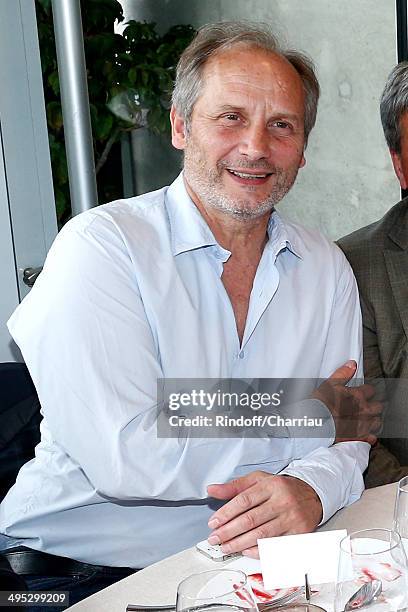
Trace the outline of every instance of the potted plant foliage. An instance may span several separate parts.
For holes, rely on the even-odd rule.
[[[180,25],[170,28],[165,34],[159,34],[154,23],[143,23],[132,20],[126,24],[121,35],[114,32],[114,24],[123,22],[123,12],[118,0],[82,0],[81,5],[92,126],[99,199],[101,203],[121,196],[121,172],[104,170],[113,157],[117,166],[120,156],[117,145],[124,132],[146,126],[155,133],[169,133],[168,111],[170,94],[178,58],[194,35],[194,27],[187,25]],[[36,8],[51,158],[58,221],[61,226],[71,215],[70,208],[67,167],[64,142],[63,124],[52,18],[51,0],[36,0]]]

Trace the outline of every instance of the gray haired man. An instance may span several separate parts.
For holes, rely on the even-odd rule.
[[[408,199],[405,198],[388,211],[382,219],[341,239],[338,243],[350,261],[358,283],[362,307],[364,338],[364,367],[366,378],[385,379],[393,398],[388,410],[384,425],[382,445],[378,444],[372,448],[368,470],[365,477],[367,486],[376,486],[396,481],[408,474],[408,420],[407,415],[408,345]],[[381,121],[395,172],[402,189],[408,189],[408,62],[402,62],[393,69],[388,78],[380,102]]]
[[[337,425],[340,421],[338,398],[343,397],[363,415],[374,417],[381,407],[370,402],[368,388],[348,389],[344,383],[361,371],[361,320],[355,279],[342,252],[319,234],[283,220],[274,209],[294,183],[298,170],[305,165],[305,144],[315,121],[319,87],[310,61],[297,52],[282,50],[273,36],[261,26],[223,22],[203,28],[179,60],[171,117],[173,146],[184,151],[184,171],[168,189],[109,204],[75,217],[58,235],[36,286],[9,321],[9,328],[23,354],[37,388],[44,415],[41,441],[34,460],[25,466],[0,508],[0,526],[9,561],[19,552],[21,574],[29,568],[28,586],[71,589],[71,602],[115,580],[209,536],[210,543],[221,542],[225,551],[256,555],[258,537],[310,531],[343,506],[360,498],[372,435],[364,430],[358,441],[333,442],[341,437],[339,430],[318,438],[157,438],[157,379],[192,378],[327,378],[315,397],[327,405]]]

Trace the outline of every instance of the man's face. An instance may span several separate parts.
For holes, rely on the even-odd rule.
[[[394,167],[395,172],[399,180],[402,189],[408,189],[408,111],[402,115],[400,122],[401,144],[401,152],[397,153],[393,151],[390,151]]]
[[[242,46],[236,46],[210,59],[204,69],[202,90],[193,110],[190,126],[187,131],[183,120],[173,108],[171,115],[174,147],[184,150],[184,175],[188,191],[195,202],[207,209],[212,207],[240,218],[255,218],[270,212],[274,205],[283,198],[294,182],[299,168],[304,165],[304,92],[301,80],[295,69],[285,60],[277,55],[259,49]]]

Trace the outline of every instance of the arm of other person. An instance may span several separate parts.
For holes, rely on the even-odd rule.
[[[224,481],[234,477],[235,468],[253,466],[254,471],[261,467],[275,473],[307,448],[288,439],[236,439],[158,438],[156,429],[157,407],[157,378],[163,378],[159,348],[147,318],[134,267],[119,230],[109,218],[90,212],[75,218],[59,234],[50,252],[43,270],[31,292],[9,321],[9,328],[21,350],[37,389],[46,424],[54,440],[82,469],[96,490],[107,498],[126,500],[142,499],[182,500],[207,498],[206,485],[212,481]],[[312,439],[307,445],[309,451],[317,446]],[[330,440],[317,440],[318,445],[329,444]]]

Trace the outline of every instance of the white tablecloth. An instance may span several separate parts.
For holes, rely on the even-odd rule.
[[[214,568],[216,564],[191,548],[156,563],[67,609],[71,612],[124,612],[128,603],[133,602],[140,604],[154,605],[174,603],[178,583],[184,578],[193,573]],[[325,530],[346,528],[349,533],[362,529],[377,527],[391,527],[396,490],[397,484],[392,484],[365,491],[361,499],[351,506],[340,511],[319,529]],[[217,563],[216,567],[222,568],[224,564]]]

